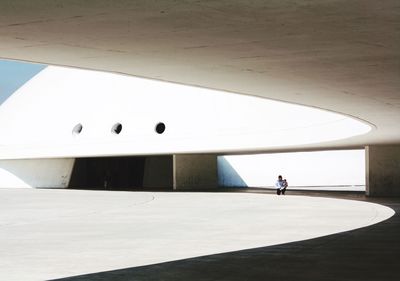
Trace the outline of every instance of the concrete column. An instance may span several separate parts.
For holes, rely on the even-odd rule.
[[[215,188],[218,186],[217,165],[217,155],[192,154],[190,155],[174,155],[173,160],[173,184],[175,190],[184,189],[202,189]]]
[[[392,145],[390,146],[367,146],[366,149],[366,194],[369,196],[400,196],[400,145]]]

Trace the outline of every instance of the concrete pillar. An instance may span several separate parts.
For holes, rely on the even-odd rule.
[[[392,145],[390,146],[367,146],[366,149],[366,194],[369,196],[400,196],[400,145]]]
[[[173,184],[175,190],[190,189],[215,188],[218,186],[217,165],[217,155],[194,154],[189,155],[173,155]]]

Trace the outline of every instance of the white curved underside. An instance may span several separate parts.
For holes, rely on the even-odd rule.
[[[61,67],[49,66],[28,82],[0,106],[0,159],[63,157],[183,153],[222,152],[249,150],[257,150],[323,142],[347,138],[368,132],[371,128],[360,121],[338,114],[317,109],[258,98],[194,87],[115,74]],[[154,129],[158,122],[166,123],[166,131],[162,134],[157,134]],[[121,134],[112,134],[111,129],[117,123],[123,124]],[[73,129],[77,124],[82,124],[83,128],[81,134],[73,135]]]

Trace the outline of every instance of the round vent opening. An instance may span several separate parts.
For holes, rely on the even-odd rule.
[[[166,128],[165,124],[161,122],[157,124],[155,128],[155,131],[159,134],[165,133],[164,132]]]
[[[119,123],[117,123],[112,127],[111,132],[115,134],[120,134],[122,130],[122,125]]]
[[[74,136],[79,135],[82,131],[83,127],[82,124],[78,123],[80,124],[75,125],[74,129],[73,127],[72,133]]]

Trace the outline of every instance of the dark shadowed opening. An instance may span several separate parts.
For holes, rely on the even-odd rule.
[[[130,157],[105,157],[83,158],[76,158],[70,181],[69,188],[88,189],[126,190],[157,189],[168,190],[172,189],[172,156],[134,156]]]
[[[82,158],[76,159],[70,182],[69,187],[73,188],[102,189],[129,189],[137,187],[142,187],[143,183],[144,169],[145,157],[103,157],[101,158]]]

